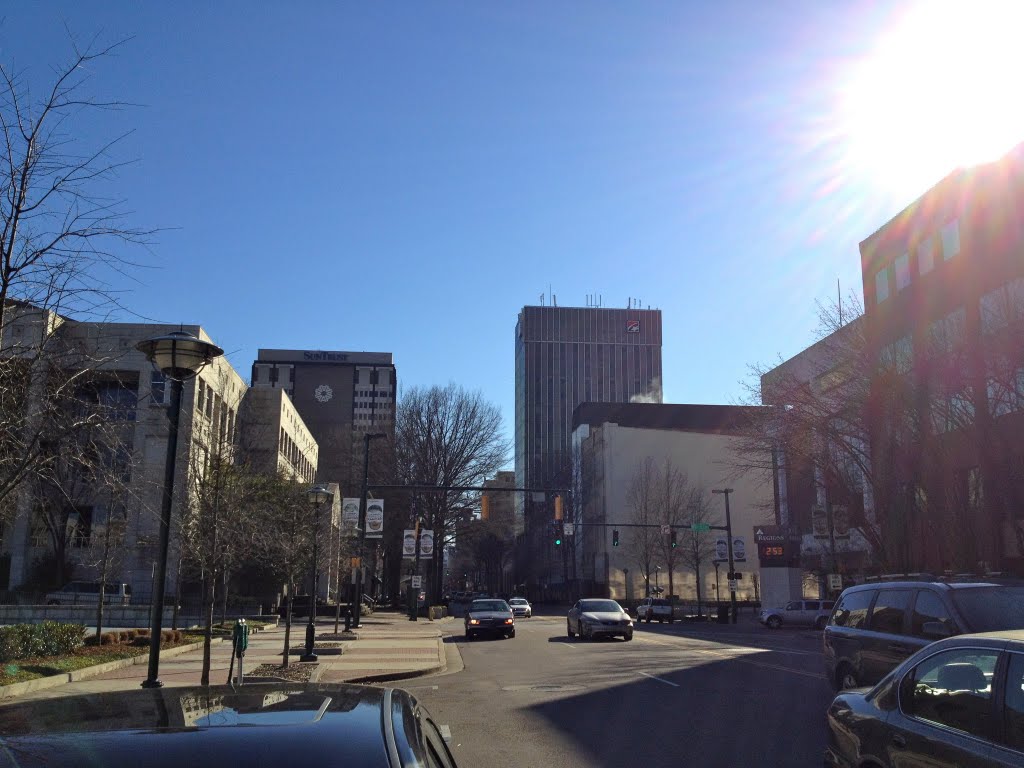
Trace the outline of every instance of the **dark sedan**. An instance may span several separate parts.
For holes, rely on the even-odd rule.
[[[504,600],[496,599],[476,599],[470,603],[465,616],[465,635],[468,641],[480,635],[487,634],[506,637],[515,637],[514,615],[511,608]]]
[[[1024,762],[1024,630],[956,636],[931,644],[907,659],[873,688],[848,691],[837,696],[827,712],[829,742],[824,761],[826,766],[936,766],[1021,766]]]
[[[106,768],[217,767],[239,764],[254,766],[314,766],[341,765],[366,768],[397,768],[401,766],[456,766],[440,730],[413,696],[401,690],[350,685],[254,684],[236,690],[226,686],[151,689],[57,698],[0,707],[0,766],[42,767],[97,765]]]

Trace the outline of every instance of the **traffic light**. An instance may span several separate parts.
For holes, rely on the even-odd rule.
[[[619,546],[619,530],[613,529],[612,543],[613,547]]]
[[[563,504],[561,495],[556,495],[554,499],[554,516],[556,521],[561,522],[563,519]]]
[[[551,529],[553,539],[555,546],[561,546],[562,542],[563,526],[560,521],[553,521]]]
[[[481,514],[481,520],[485,521],[489,519],[489,496],[483,495],[480,500]]]
[[[674,530],[671,533],[671,548],[676,548],[678,544],[677,539],[677,534]]]

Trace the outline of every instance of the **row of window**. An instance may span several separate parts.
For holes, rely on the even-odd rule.
[[[279,451],[284,458],[291,464],[302,477],[312,477],[313,469],[312,463],[308,460],[298,446],[287,433],[283,427],[280,431]]]
[[[892,265],[884,267],[875,276],[875,291],[876,303],[880,304],[889,298],[893,282],[897,292],[904,290],[912,283],[911,254],[915,257],[919,275],[923,276],[934,269],[937,246],[941,249],[941,256],[944,261],[952,258],[960,252],[960,244],[959,221],[954,219],[942,227],[937,240],[935,235],[928,235],[911,250],[898,256]]]

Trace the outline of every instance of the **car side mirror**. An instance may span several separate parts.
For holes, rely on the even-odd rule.
[[[953,633],[943,622],[935,621],[923,622],[922,629],[922,634],[927,637],[939,639],[951,637]]]

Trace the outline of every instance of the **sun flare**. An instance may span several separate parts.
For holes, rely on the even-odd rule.
[[[936,181],[953,169],[995,159],[1024,138],[1024,101],[1019,80],[1024,69],[1024,44],[1020,38],[1024,23],[1024,4],[1021,0],[957,2],[923,0],[896,20],[880,37],[870,52],[854,66],[841,95],[840,110],[849,163],[865,172],[889,192],[911,192]]]

